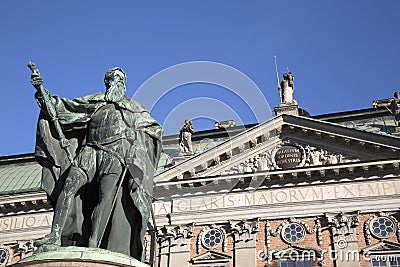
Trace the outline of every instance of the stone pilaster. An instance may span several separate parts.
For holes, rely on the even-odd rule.
[[[230,225],[230,231],[234,238],[234,248],[235,266],[247,266],[249,267],[256,266],[256,235],[259,230],[259,219],[257,218],[251,220],[229,221]]]
[[[165,226],[159,230],[160,254],[160,267],[177,266],[189,266],[190,248],[190,241],[193,236],[193,231],[194,227],[193,224],[182,226]]]
[[[333,249],[334,257],[337,258],[336,263],[336,267],[359,267],[359,260],[358,245],[356,233],[356,228],[359,224],[359,218],[358,220],[359,211],[354,212],[342,212],[338,214],[326,213],[325,215],[328,221],[328,225],[332,233]]]

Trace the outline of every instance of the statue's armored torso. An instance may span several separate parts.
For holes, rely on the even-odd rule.
[[[122,138],[123,136],[125,126],[122,115],[122,112],[117,108],[115,104],[111,103],[105,105],[100,108],[93,114],[88,126],[88,142],[95,142],[103,144],[112,142]]]

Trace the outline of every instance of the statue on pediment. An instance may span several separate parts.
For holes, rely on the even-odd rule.
[[[194,128],[191,120],[187,119],[186,119],[184,124],[180,130],[179,137],[179,155],[183,156],[186,155],[193,155],[192,136],[193,133],[194,135]]]
[[[399,125],[400,127],[400,109],[399,104],[400,106],[400,92],[395,92],[394,95],[394,99],[391,100],[390,103],[389,107],[391,112],[395,118],[398,127]]]

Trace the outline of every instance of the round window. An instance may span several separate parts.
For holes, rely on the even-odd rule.
[[[218,246],[222,243],[224,237],[221,231],[217,229],[211,229],[202,234],[202,242],[204,247],[209,248],[214,248]]]
[[[9,255],[9,253],[7,249],[1,248],[0,249],[0,266],[4,266],[5,264],[6,263],[7,263]]]
[[[371,219],[370,226],[370,230],[373,235],[378,238],[388,238],[392,236],[396,231],[396,226],[392,219],[391,219],[387,217],[379,217],[372,220]]]
[[[299,242],[304,239],[305,235],[305,230],[303,226],[301,224],[297,223],[292,223],[285,225],[282,230],[281,235],[283,240],[289,243],[295,243]]]

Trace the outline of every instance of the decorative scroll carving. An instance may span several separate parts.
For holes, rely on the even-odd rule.
[[[0,263],[0,266],[8,266],[11,262],[14,257],[19,257],[22,259],[32,255],[33,251],[36,249],[33,244],[33,240],[29,240],[31,241],[23,242],[25,241],[19,242],[17,241],[9,243],[3,243],[0,247],[1,252],[1,256],[4,261],[5,262]]]
[[[17,250],[20,254],[22,259],[23,258],[29,256],[34,252],[35,248],[33,244],[33,240],[30,240],[30,241],[22,243],[18,243],[18,247]]]
[[[193,236],[194,224],[189,224],[184,226],[165,226],[160,229],[158,233],[158,239],[161,244],[162,248],[168,245],[169,249],[169,252],[175,252],[190,251],[190,240]]]
[[[373,216],[372,216],[367,220],[365,221],[364,226],[364,233],[365,241],[367,245],[371,245],[371,236],[372,238],[370,230],[369,225],[373,218]]]
[[[259,218],[255,218],[257,219],[247,220],[233,221],[229,221],[230,227],[230,231],[234,237],[235,246],[236,248],[251,247],[255,247],[256,245],[256,234],[259,230]]]
[[[333,242],[337,243],[338,242],[344,242],[342,241],[351,242],[357,242],[355,229],[359,224],[359,220],[358,216],[360,211],[356,211],[347,213],[342,212],[338,214],[330,214],[326,213],[325,215],[328,221],[328,225],[332,231],[333,235]]]
[[[322,231],[321,223],[318,217],[315,221],[316,232],[317,240],[317,244],[320,246],[322,246],[322,236],[321,229]]]

